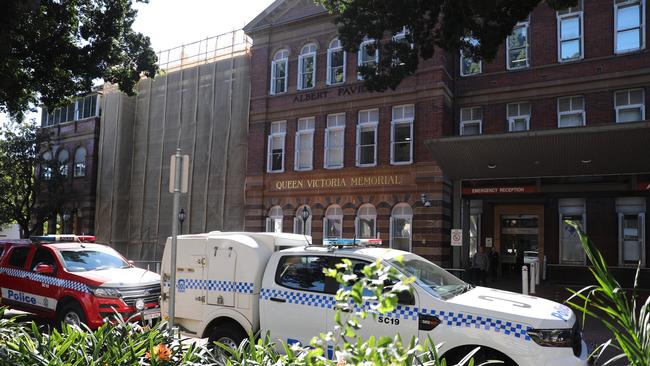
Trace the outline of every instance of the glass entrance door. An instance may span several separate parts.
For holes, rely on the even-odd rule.
[[[538,215],[501,215],[500,221],[501,225],[501,240],[500,253],[503,266],[502,270],[504,275],[514,273],[518,273],[517,269],[523,265],[524,261],[524,256],[536,257],[539,249],[539,219]]]

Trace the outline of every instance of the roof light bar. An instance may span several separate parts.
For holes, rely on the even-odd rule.
[[[352,246],[382,246],[382,239],[351,239],[333,238],[328,239],[323,239],[323,246],[337,246],[341,247]]]
[[[33,242],[77,242],[84,243],[95,242],[96,237],[92,235],[44,235],[42,236],[31,236],[30,239]]]

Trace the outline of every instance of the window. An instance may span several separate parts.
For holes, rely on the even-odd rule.
[[[625,122],[641,121],[645,120],[644,91],[643,89],[637,89],[633,90],[629,90],[619,91],[615,93],[615,100],[616,122],[620,123]]]
[[[472,107],[470,108],[461,108],[460,113],[460,135],[478,135],[482,134],[482,107]]]
[[[582,0],[579,0],[577,6],[561,10],[556,13],[558,27],[558,59],[560,62],[577,60],[583,58],[583,23]]]
[[[413,147],[413,132],[414,110],[414,105],[394,106],[392,112],[391,145],[391,164],[407,164],[412,163]]]
[[[585,125],[584,97],[580,96],[576,96],[572,97],[568,97],[558,98],[558,127],[572,127]]]
[[[289,53],[288,50],[279,50],[274,56],[273,60],[271,64],[271,94],[276,94],[283,93],[287,91],[288,81],[287,72],[288,74],[288,57]]]
[[[508,36],[506,41],[507,51],[507,69],[510,70],[525,68],[529,67],[529,44],[528,42],[529,38],[528,34],[529,26],[529,21],[527,20],[517,24],[514,28],[510,36]]]
[[[86,174],[86,150],[84,147],[80,147],[76,150],[75,155],[74,177],[84,177]]]
[[[64,149],[59,152],[58,156],[59,168],[59,172],[61,176],[66,177],[68,176],[68,170],[69,154],[67,150]]]
[[[285,139],[286,131],[286,121],[280,121],[271,123],[271,129],[270,134],[268,137],[268,154],[267,168],[268,172],[284,172]]]
[[[326,292],[326,277],[324,273],[324,269],[329,268],[329,257],[323,256],[285,256],[280,259],[276,272],[275,280],[278,285],[293,289],[304,291],[321,292]]]
[[[640,261],[642,267],[646,267],[645,234],[645,219],[646,203],[644,197],[624,197],[616,199],[616,208],[618,216],[618,229],[619,259],[618,264],[622,266],[637,266]]]
[[[315,117],[310,117],[308,118],[304,118],[298,119],[295,143],[295,161],[294,166],[295,170],[300,171],[309,170],[313,169],[313,146]]]
[[[570,220],[579,224],[583,231],[586,231],[586,224],[585,203],[585,199],[560,199],[558,203],[559,207],[560,219],[559,228],[560,226],[560,264],[576,264],[585,265],[585,253],[580,241],[578,234],[574,228],[566,224],[564,220]]]
[[[527,102],[523,102],[521,103],[512,103],[507,105],[508,130],[511,132],[520,131],[525,131],[530,129],[530,124],[531,104]]]
[[[316,80],[316,44],[308,44],[303,47],[300,54],[298,58],[298,89],[300,90],[312,88],[315,86]]]
[[[408,27],[404,26],[401,31],[393,35],[392,40],[396,43],[400,43],[407,44],[412,49],[414,48],[414,44],[408,44],[407,35],[409,35],[410,32]],[[397,57],[395,57],[392,61],[393,65],[395,66],[405,64]]]
[[[461,49],[460,54],[460,72],[461,76],[469,76],[479,74],[482,72],[482,60],[475,60],[474,58],[465,55],[466,52]],[[467,38],[464,40],[473,46],[478,46],[478,40],[471,38]]]
[[[340,113],[336,114],[331,114],[327,116],[327,127],[325,131],[325,148],[324,167],[329,169],[338,168],[342,168],[344,165],[344,149],[345,127],[345,113]]]
[[[346,53],[343,49],[340,40],[337,38],[330,43],[327,53],[328,68],[327,73],[327,85],[333,85],[343,83],[345,82],[346,66]]]
[[[44,264],[54,266],[57,264],[52,253],[50,250],[43,247],[41,247],[36,250],[30,266],[31,271],[35,271],[37,265]]]
[[[411,206],[407,203],[398,203],[392,210],[390,222],[390,247],[398,250],[411,251],[412,221],[413,212]]]
[[[311,235],[312,231],[311,226],[312,228],[312,212],[309,206],[305,205],[299,207],[296,211],[296,215],[294,218],[294,233],[297,234]],[[303,222],[302,215],[303,208],[306,208],[310,214],[306,222]]]
[[[24,269],[25,265],[30,249],[30,247],[16,247],[10,252],[9,265],[17,268]]]
[[[645,48],[645,21],[644,0],[615,0],[615,27],[616,31],[615,38],[615,53],[622,53],[639,50]]]
[[[359,48],[358,57],[358,66],[361,67],[363,66],[368,67],[376,67],[379,61],[379,51],[376,47],[374,39],[368,39],[366,38],[361,44]],[[358,76],[359,81],[363,79],[360,73]]]
[[[359,111],[358,115],[357,136],[356,166],[376,166],[376,154],[378,115],[378,109],[373,109],[371,110]]]
[[[371,204],[363,204],[358,210],[356,220],[356,237],[361,239],[370,238],[376,238],[376,219],[377,215],[375,207]]]
[[[323,236],[325,239],[330,238],[342,238],[342,232],[343,212],[340,206],[336,205],[332,205],[327,208],[324,219],[323,226],[324,231]]]
[[[283,209],[279,206],[273,206],[270,210],[266,222],[266,232],[270,232],[281,233],[283,230]]]
[[[44,153],[43,152],[42,158],[43,162],[42,169],[42,178],[45,180],[50,180],[52,177],[52,161],[51,163],[52,157],[52,153],[48,151]]]

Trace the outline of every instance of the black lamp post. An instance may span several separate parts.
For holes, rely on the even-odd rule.
[[[310,216],[310,213],[307,207],[305,206],[303,206],[303,208],[300,213],[303,223],[303,235],[306,235],[306,223]]]
[[[71,216],[69,211],[68,209],[64,209],[62,216],[63,222],[62,233],[64,234],[68,234],[68,221],[69,221]]]
[[[185,209],[181,209],[178,214],[178,219],[180,224],[179,227],[179,234],[182,235],[182,225],[186,218],[186,214],[184,210]]]

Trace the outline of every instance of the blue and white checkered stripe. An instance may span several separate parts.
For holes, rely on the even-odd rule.
[[[179,278],[177,281],[177,289],[181,280],[184,284],[184,288],[188,290],[200,290],[226,292],[233,292],[247,294],[253,294],[253,283],[245,282],[199,279],[187,279]],[[170,286],[166,282],[165,287]]]
[[[66,280],[44,275],[39,274],[22,270],[10,268],[0,268],[0,272],[12,277],[23,278],[27,278],[34,281],[50,285],[55,286],[66,288],[76,291],[87,293],[91,292],[90,291],[87,285],[80,282],[70,280]]]
[[[406,320],[417,320],[420,313],[436,316],[440,320],[442,325],[457,327],[465,327],[497,332],[512,336],[527,341],[531,340],[527,333],[531,327],[527,325],[499,319],[477,315],[446,311],[442,311],[430,309],[419,309],[415,307],[403,305],[397,305],[396,309],[391,312],[383,315],[390,317]],[[335,297],[330,295],[262,288],[260,295],[262,300],[268,300],[272,297],[284,298],[288,303],[332,309],[336,304]],[[365,301],[364,306],[365,310],[371,310],[375,302]],[[356,311],[360,310],[359,306],[355,306]]]

